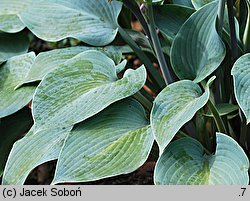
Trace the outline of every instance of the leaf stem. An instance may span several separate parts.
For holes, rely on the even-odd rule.
[[[156,28],[153,13],[153,8],[151,3],[147,4],[148,20],[149,20],[148,25],[151,36],[151,37],[158,61],[166,84],[167,85],[173,82],[173,80],[172,78],[168,67],[163,53],[162,50],[159,38],[158,37],[158,33],[157,35]]]
[[[244,115],[240,109],[240,118],[242,122],[241,125],[240,142],[243,146],[248,147],[246,146],[247,140],[247,136],[248,128],[246,119]]]
[[[149,59],[146,55],[141,49],[129,35],[123,28],[119,26],[118,29],[119,32],[122,37],[137,55],[145,65],[147,69],[150,73],[152,76],[153,81],[157,83],[161,89],[165,87],[165,85],[164,81],[157,70],[153,65]]]
[[[212,114],[213,114],[214,120],[219,131],[220,132],[226,134],[227,132],[226,128],[222,119],[216,107],[212,101],[211,100],[211,94],[208,100],[207,105]],[[205,81],[202,81],[201,84],[204,90],[206,89],[206,85]]]
[[[247,2],[248,14],[247,20],[244,33],[243,38],[244,51],[247,52],[249,52],[250,50],[250,5],[249,5],[250,3]]]
[[[144,17],[141,12],[139,7],[136,3],[136,2],[129,0],[123,0],[124,5],[132,11],[132,12],[141,24],[142,27],[146,35],[147,35],[149,39],[150,41],[150,33],[148,28],[147,23]]]
[[[133,95],[135,99],[136,99],[149,111],[151,111],[153,105],[152,102],[151,102],[140,93],[142,92],[137,92],[137,93]]]
[[[221,118],[217,109],[210,99],[209,99],[207,103],[209,109],[212,113],[217,127],[219,131],[220,132],[225,134],[227,133],[226,128],[222,120],[222,118]]]
[[[217,30],[220,37],[222,37],[223,23],[224,18],[224,14],[225,8],[226,0],[221,0],[219,1],[218,12],[218,19]]]
[[[146,91],[143,87],[140,91],[143,96],[149,100],[147,101],[153,102],[154,101],[154,97],[147,91]]]
[[[234,17],[234,13],[233,0],[227,0],[228,14],[230,30],[231,46],[232,60],[235,61],[238,57],[238,49],[236,33]]]

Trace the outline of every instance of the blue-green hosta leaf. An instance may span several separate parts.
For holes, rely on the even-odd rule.
[[[36,167],[48,161],[54,160],[58,158],[60,152],[65,139],[72,127],[66,128],[49,130],[51,129],[44,129],[35,131],[34,129],[31,129],[27,135],[23,138],[15,143],[11,151],[4,171],[2,183],[6,185],[9,184],[16,185],[20,185],[24,183],[26,178],[30,172],[32,170]]]
[[[0,3],[0,30],[5,31],[3,32],[15,33],[20,31],[25,28],[25,26],[21,20],[20,21],[19,14],[24,10],[25,10],[28,5],[30,5],[33,0],[1,0]]]
[[[172,41],[180,29],[181,27],[185,22],[195,11],[194,9],[188,7],[176,5],[168,4],[166,4],[166,5],[154,7],[155,11],[154,14],[156,26],[166,35],[167,35]]]
[[[79,47],[74,47],[58,49],[53,50],[45,52],[38,54],[27,76],[24,81],[24,83],[27,83],[36,81],[40,81],[45,75],[51,72],[55,69],[61,66],[63,63],[72,58],[78,54],[88,50],[95,49],[104,53],[111,58],[118,64],[121,61],[122,57],[122,53],[119,48],[118,46],[97,47],[77,46]]]
[[[189,137],[183,138],[172,143],[166,148],[157,163],[154,175],[155,184],[166,185],[170,184],[174,185],[178,184],[183,185],[203,185],[201,184],[210,185],[247,185],[249,181],[248,171],[249,167],[249,161],[243,150],[236,141],[235,141],[230,137],[224,134],[216,133],[217,143],[216,151],[214,155],[207,155],[199,142]]]
[[[191,0],[191,2],[196,10],[197,10],[203,6],[213,1],[216,1],[214,0]]]
[[[158,144],[161,152],[162,152],[167,145],[168,145],[180,128],[192,118],[198,110],[202,108],[207,102],[209,97],[209,86],[214,78],[209,80],[205,93],[203,93],[200,87],[195,83],[191,81],[187,80],[179,81],[169,85],[164,89],[160,93],[156,98],[151,112],[151,120],[150,118],[153,133]]]
[[[239,110],[239,109],[238,105],[235,105],[227,103],[220,103],[222,104],[217,104],[216,107],[220,116],[222,116],[227,115],[231,113]],[[207,114],[204,114],[204,115],[209,117],[213,117],[213,115],[210,110],[209,110]]]
[[[213,2],[206,5],[191,15],[189,19],[185,22],[176,36],[173,42],[171,50],[171,62],[174,70],[177,76],[181,79],[188,79],[193,80],[197,83],[201,81],[213,72],[220,64],[223,60],[226,52],[224,44],[218,35],[215,28],[216,18],[217,16],[218,2]]]
[[[144,66],[141,67],[136,70],[128,69],[125,73],[122,79],[118,80],[116,73],[116,69],[113,60],[98,51],[91,50],[81,53],[64,63],[64,65],[50,73],[42,80],[36,91],[33,102],[33,114],[37,128],[50,126],[55,127],[61,127],[67,125],[73,125],[86,119],[101,111],[102,110],[112,103],[132,95],[141,89],[146,80],[146,70]]]
[[[20,13],[20,17],[24,24],[38,37],[47,41],[58,41],[68,37],[72,37],[94,46],[103,46],[112,42],[117,34],[118,28],[117,19],[122,7],[122,3],[117,1],[97,0],[93,1],[83,0],[36,0],[31,3],[24,11]]]
[[[250,0],[246,0],[247,8],[248,13],[246,23],[244,30],[243,38],[242,41],[243,39],[244,48],[245,52],[249,52],[250,48]]]
[[[184,6],[193,8],[193,6],[191,0],[172,0],[172,3],[175,4]]]
[[[240,57],[235,63],[232,69],[231,74],[233,75],[234,83],[234,91],[237,102],[242,110],[247,120],[247,124],[249,124],[250,120],[250,55],[249,53]]]
[[[21,21],[17,15],[11,14],[5,14],[5,15],[0,13],[0,30],[4,32],[13,33],[19,32],[20,31],[25,28],[25,26]]]
[[[27,74],[35,58],[35,54],[32,52],[29,53],[13,57],[0,67],[0,118],[4,117],[13,113],[14,113],[24,107],[31,100],[35,90],[35,86],[24,86],[16,90],[15,91],[15,87],[22,81]]]
[[[155,4],[159,4],[159,5],[163,4],[164,0],[151,0],[152,3]],[[150,2],[151,1],[149,0],[144,0],[144,2],[148,2],[146,1]]]
[[[228,14],[227,6],[225,6],[224,17],[224,22],[223,27],[226,35],[223,35],[224,39],[228,42],[229,45],[231,45],[230,42],[230,29]],[[192,4],[193,4],[196,10],[197,10],[203,6],[213,1],[216,1],[214,0],[192,0]],[[239,44],[241,43],[240,35],[239,30],[240,32],[239,28],[239,24],[237,20],[237,18],[235,18],[235,26],[237,39]]]
[[[154,139],[143,108],[138,102],[132,99],[126,99],[112,105],[97,115],[75,126],[67,138],[61,153],[60,154],[53,183],[91,181],[122,174],[129,173],[139,168],[146,160],[150,152]]]
[[[23,109],[14,114],[7,117],[1,119],[0,122],[0,176],[2,176],[3,171],[9,154],[14,143],[26,132],[27,132],[32,125],[33,122],[31,113],[30,109],[26,107],[26,108]]]
[[[29,43],[28,37],[21,33],[13,34],[4,33],[0,32],[0,64],[6,61],[12,57],[15,56],[26,53],[28,51]]]
[[[127,60],[126,59],[122,61],[122,62],[117,65],[116,65],[115,69],[116,67],[116,73],[118,74],[124,70],[127,64]]]

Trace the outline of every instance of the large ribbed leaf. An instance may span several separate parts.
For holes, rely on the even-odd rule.
[[[14,56],[15,56],[26,53],[28,51],[29,43],[28,37],[21,33],[13,34],[4,33],[0,32],[0,64],[6,61],[10,58]]]
[[[172,3],[175,4],[189,7],[193,8],[193,6],[191,0],[172,0]]]
[[[226,40],[229,45],[231,45],[230,38],[230,28],[228,14],[227,6],[225,6],[224,17],[224,22],[223,26],[225,33],[225,35],[223,35],[224,39],[225,40]],[[216,1],[214,0],[192,0],[192,5],[193,3],[194,7],[196,10],[209,3],[213,1]],[[237,20],[237,18],[235,18],[235,23],[236,35],[238,42],[238,44],[242,44],[241,43],[240,35],[239,30],[240,32],[239,28],[239,24]]]
[[[199,142],[189,137],[183,138],[172,143],[166,148],[157,163],[154,175],[155,184],[166,185],[174,185],[178,184],[183,185],[200,185],[204,184],[209,185],[217,185],[221,184],[226,185],[247,185],[249,181],[248,173],[249,165],[249,160],[241,147],[230,137],[224,134],[218,133],[216,134],[217,140],[217,145],[215,155],[207,155]]]
[[[196,10],[209,3],[213,1],[216,1],[214,0],[191,0],[191,1],[193,5]]]
[[[9,154],[12,147],[15,142],[16,141],[31,127],[32,123],[32,117],[30,109],[27,107],[14,114],[0,120],[0,175],[1,177]]]
[[[38,54],[24,82],[26,83],[43,80],[42,79],[43,77],[50,72],[59,67],[66,61],[70,59],[78,54],[87,50],[96,49],[104,53],[111,58],[118,64],[121,61],[122,55],[121,51],[120,51],[118,46],[111,46],[96,48],[97,47],[77,46],[79,47],[74,47],[58,49],[53,50],[45,52]]]
[[[191,120],[197,111],[205,105],[208,100],[209,96],[209,86],[214,78],[214,76],[208,83],[207,87],[205,92],[203,94],[200,87],[195,83],[191,81],[187,80],[179,81],[169,85],[156,97],[151,113],[151,119],[150,119],[153,132],[156,140],[160,148],[161,153],[162,152],[182,126],[190,120]]]
[[[25,26],[18,16],[33,0],[1,0],[0,3],[0,30],[5,31],[3,32],[15,33],[21,31]]]
[[[218,112],[220,116],[228,115],[228,114],[238,111],[239,109],[238,105],[235,105],[227,103],[223,103],[215,105]],[[205,113],[204,115],[209,117],[213,117],[213,115],[211,111],[209,110],[206,115]]]
[[[9,15],[5,14],[5,15],[0,13],[0,30],[6,32],[11,33],[15,33],[21,31],[25,26],[22,22],[17,15],[11,14],[7,14]]]
[[[181,79],[188,79],[193,80],[196,82],[200,82],[214,71],[220,64],[224,58],[226,52],[225,47],[222,41],[218,35],[215,28],[216,19],[217,15],[218,3],[217,1],[208,4],[203,7],[194,13],[184,24],[174,39],[173,44],[171,50],[171,62],[174,70],[177,76]]]
[[[84,122],[77,125],[69,135],[65,142],[63,149],[59,157],[56,173],[53,183],[91,181],[122,174],[129,173],[139,168],[146,160],[150,152],[154,139],[143,108],[138,102],[132,99],[127,99],[114,104],[107,108],[96,116],[91,118]]]
[[[106,0],[97,0],[93,1],[89,0],[33,0],[31,4],[26,9],[20,13],[20,17],[24,24],[38,37],[47,41],[58,41],[65,38],[70,37],[78,39],[91,45],[100,46],[106,45],[112,42],[117,34],[118,26],[117,19],[121,9],[122,3],[114,0],[110,2]]]
[[[73,125],[86,119],[101,111],[109,105],[114,102],[132,95],[142,88],[146,80],[146,71],[144,65],[136,70],[129,69],[125,73],[123,78],[119,80],[117,79],[115,64],[109,57],[97,51],[91,50],[82,53],[65,62],[64,65],[50,73],[42,80],[36,91],[33,102],[33,112],[35,123],[38,128],[51,126],[52,127],[61,127],[67,125]]]
[[[49,130],[51,129],[37,130],[31,129],[27,135],[23,138],[15,143],[11,151],[4,171],[2,183],[6,185],[9,184],[16,185],[20,185],[24,183],[26,178],[32,169],[33,169],[39,165],[49,161],[57,159],[61,150],[62,146],[67,135],[72,128],[73,127],[58,129]]]
[[[24,86],[16,90],[15,91],[15,87],[22,81],[27,74],[35,58],[35,55],[32,51],[31,53],[25,54],[18,56],[13,57],[0,67],[0,118],[11,114],[19,110],[25,106],[31,100],[35,90],[35,86]]]
[[[231,75],[232,74],[233,75],[234,83],[234,91],[237,102],[245,115],[247,120],[247,125],[250,121],[250,55],[249,53],[240,57],[235,63],[232,69]]]
[[[188,7],[176,5],[168,4],[166,4],[166,5],[154,7],[155,11],[154,14],[156,26],[166,35],[171,39],[173,40],[176,35],[184,23],[195,11],[194,9]]]

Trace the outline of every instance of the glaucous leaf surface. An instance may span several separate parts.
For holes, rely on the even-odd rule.
[[[215,28],[216,18],[217,16],[218,2],[213,2],[208,4],[201,8],[193,14],[190,17],[183,25],[180,30],[177,34],[173,42],[170,55],[171,62],[174,70],[177,76],[181,79],[188,79],[192,80],[197,83],[201,81],[211,74],[215,70],[216,70],[225,57],[226,52],[224,44],[218,35]]]
[[[188,7],[171,4],[164,4],[166,5],[159,6],[155,6],[154,9],[154,15],[156,26],[166,35],[172,40],[173,40],[180,29],[181,27],[185,22],[195,11],[194,9]]]
[[[15,33],[20,31],[24,29],[25,27],[25,25],[23,24],[18,16],[14,14],[2,14],[0,10],[0,31],[1,31],[9,33]]]
[[[89,0],[33,0],[31,4],[22,12],[20,13],[20,17],[24,24],[38,37],[47,41],[58,41],[68,37],[72,37],[94,46],[103,46],[112,42],[117,34],[118,26],[117,19],[122,7],[122,3],[114,0],[110,2],[106,0],[97,0],[93,1]]]
[[[14,56],[20,55],[25,53],[28,51],[29,43],[28,37],[21,33],[12,34],[0,32],[0,64],[1,64],[9,59]]]
[[[33,0],[1,0],[0,3],[0,30],[10,33],[15,33],[20,31],[26,27],[20,19],[19,16],[22,11],[25,10],[28,5],[30,5]]]
[[[242,42],[243,40],[244,48],[245,52],[249,52],[250,48],[250,0],[246,0],[248,14],[247,15],[246,23],[244,28],[244,32]]]
[[[13,57],[10,59],[0,67],[0,118],[7,116],[14,113],[22,108],[29,103],[33,95],[35,90],[35,86],[24,86],[20,88],[15,90],[15,88],[19,83],[23,81],[24,78],[27,74],[35,58],[35,54],[33,52]]]
[[[136,101],[132,99],[125,99],[110,106],[95,116],[75,126],[68,136],[59,157],[53,184],[67,182],[80,182],[98,180],[100,179],[117,175],[129,173],[139,168],[147,159],[151,149],[154,139],[147,119],[143,107]]]
[[[39,53],[36,58],[26,78],[25,79],[24,83],[34,82],[35,81],[40,81],[47,74],[51,72],[55,69],[61,66],[63,63],[72,58],[78,54],[88,50],[95,49],[99,51],[104,53],[111,58],[118,64],[121,61],[122,57],[122,53],[119,48],[118,46],[95,47],[80,46],[76,46],[78,47],[73,47],[58,49],[53,50],[45,52]]]
[[[203,6],[213,1],[216,1],[214,0],[191,0],[191,2],[196,10],[197,10]]]
[[[239,110],[239,109],[238,105],[231,104],[227,103],[221,103],[223,104],[218,104],[217,103],[216,108],[220,116],[228,115],[229,114],[238,110]],[[204,114],[204,115],[209,117],[213,117],[213,115],[210,110],[209,110],[207,114]]]
[[[36,128],[48,127],[63,127],[69,125],[73,125],[82,121],[92,116],[105,108],[112,103],[132,95],[142,88],[146,80],[146,68],[143,66],[135,70],[129,69],[124,73],[123,79],[118,80],[116,73],[116,69],[113,60],[98,51],[91,50],[81,53],[64,63],[64,65],[50,73],[42,80],[36,91],[33,101],[33,113]]]
[[[224,134],[216,133],[217,143],[216,151],[214,155],[207,155],[204,150],[204,149],[200,143],[194,139],[189,137],[183,138],[172,143],[165,149],[163,154],[160,157],[156,165],[154,176],[155,184],[162,185],[247,185],[249,181],[248,173],[249,165],[249,161],[243,150],[236,141],[235,141],[230,137]]]
[[[3,175],[2,184],[7,185],[22,185],[30,172],[36,167],[46,162],[54,160],[58,158],[60,152],[63,145],[65,139],[67,135],[72,128],[71,126],[67,128],[59,129],[39,129],[35,131],[34,128],[29,131],[27,135],[15,143],[10,153]]]
[[[247,120],[247,124],[249,124],[250,120],[250,55],[249,53],[240,57],[235,63],[232,69],[231,74],[233,75],[234,85],[234,92],[236,99],[236,100],[243,112]]]
[[[172,0],[172,3],[175,4],[184,6],[193,8],[193,6],[191,0]]]
[[[156,141],[159,146],[161,154],[164,149],[170,142],[182,126],[190,120],[192,119],[196,112],[206,104],[209,98],[209,86],[214,78],[214,76],[208,83],[207,87],[205,92],[203,94],[201,88],[197,84],[192,81],[186,80],[179,81],[169,85],[159,93],[155,100],[151,113],[150,119],[152,128]]]
[[[9,154],[13,145],[25,132],[29,130],[29,129],[32,125],[33,122],[31,113],[30,109],[26,107],[26,108],[23,109],[14,114],[7,117],[1,119],[0,122],[0,176],[2,176],[3,171]]]
[[[159,4],[159,5],[163,4],[164,0],[144,0],[144,2],[152,2],[154,4]]]

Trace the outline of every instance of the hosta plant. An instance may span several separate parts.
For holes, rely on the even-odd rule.
[[[0,0],[0,6],[0,172],[3,184],[23,184],[29,174],[35,167],[52,160],[56,161],[55,175],[51,184],[94,181],[135,171],[146,162],[149,156],[155,160],[154,184],[249,184],[250,126],[250,0],[244,0],[205,0],[174,0],[170,1],[156,0],[94,0]],[[30,46],[30,39],[36,37],[43,41],[63,44],[62,41],[76,41],[76,45],[40,52],[33,52]],[[130,21],[136,19],[140,24],[143,31],[132,29]],[[140,59],[142,65],[131,65],[131,57]]]

